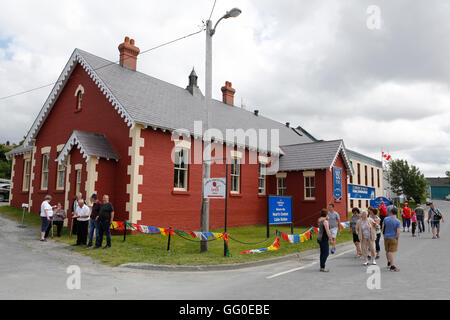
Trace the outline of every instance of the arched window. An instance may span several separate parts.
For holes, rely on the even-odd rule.
[[[75,92],[75,93],[76,100],[75,111],[80,111],[82,108],[82,98],[84,93],[84,89],[82,85],[80,84],[77,88]]]
[[[77,103],[76,108],[77,110],[81,110],[82,104],[82,96],[83,94],[81,90],[79,92],[78,90],[77,97]]]

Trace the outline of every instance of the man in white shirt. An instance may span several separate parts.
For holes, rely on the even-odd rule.
[[[52,198],[50,195],[47,195],[41,205],[41,207],[40,216],[42,221],[41,232],[41,237],[40,241],[46,241],[45,236],[46,231],[49,226],[50,225],[53,214],[53,210],[50,204],[50,202]]]
[[[78,200],[78,204],[74,217],[77,218],[77,241],[75,245],[74,243],[74,246],[83,245],[87,245],[88,226],[90,215],[90,211],[89,207],[85,204],[83,199]]]

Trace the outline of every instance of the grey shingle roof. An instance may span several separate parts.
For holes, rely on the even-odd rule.
[[[75,130],[70,137],[63,148],[56,161],[61,162],[65,160],[71,149],[77,144],[84,158],[88,159],[90,156],[107,159],[112,159],[118,161],[119,157],[113,149],[104,135]]]
[[[200,120],[205,124],[206,117],[204,106],[205,101],[203,95],[191,95],[188,90],[152,77],[137,71],[130,70],[119,65],[79,49],[76,49],[104,83],[133,119],[137,123],[171,130],[176,129],[187,129],[192,135],[194,131],[194,121]],[[210,105],[210,128],[217,128],[225,135],[226,129],[267,129],[269,138],[268,145],[270,149],[270,129],[279,129],[280,145],[311,142],[311,138],[280,123],[262,116],[255,116],[254,113],[238,107],[225,104],[220,101],[213,100]]]
[[[281,156],[279,163],[279,171],[308,170],[327,169],[331,168],[334,163],[338,153],[342,153],[344,157],[344,161],[348,170],[352,171],[347,158],[342,140],[336,140],[332,141],[321,141],[317,142],[282,146],[281,148],[286,155]]]
[[[12,156],[17,155],[23,154],[27,153],[32,152],[33,148],[32,146],[26,146],[22,145],[18,147],[13,149],[5,154],[8,159]]]

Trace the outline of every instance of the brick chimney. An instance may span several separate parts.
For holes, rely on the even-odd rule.
[[[225,86],[221,88],[221,90],[223,94],[223,102],[230,105],[234,105],[234,99],[235,89],[232,88],[232,83],[228,81],[226,81],[225,84]]]
[[[127,36],[126,38],[125,36],[124,42],[120,44],[118,48],[120,53],[120,64],[122,67],[126,67],[133,70],[136,70],[137,61],[137,57],[140,51],[140,49],[139,48],[135,46],[135,40],[131,39]]]

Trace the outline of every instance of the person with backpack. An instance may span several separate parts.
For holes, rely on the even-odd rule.
[[[428,212],[428,222],[429,224],[431,220],[431,226],[433,235],[432,239],[436,239],[441,237],[439,237],[440,227],[440,221],[444,222],[444,218],[441,212],[438,208],[435,207],[433,203],[430,203],[430,208]]]

